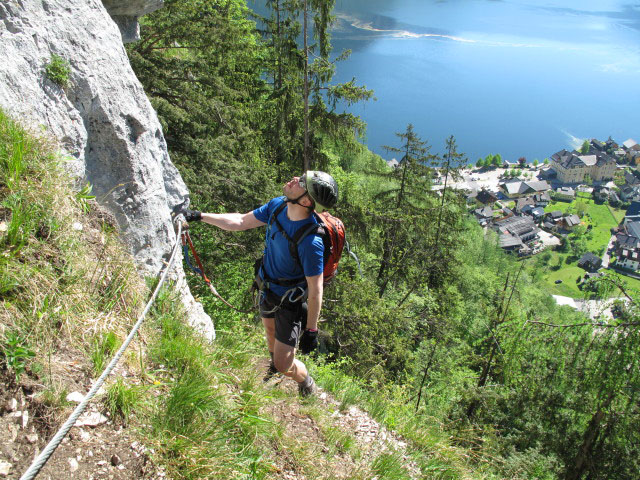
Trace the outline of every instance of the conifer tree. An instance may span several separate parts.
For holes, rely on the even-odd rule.
[[[274,51],[278,59],[271,63],[272,77],[282,79],[275,86],[281,85],[281,90],[275,89],[273,93],[277,130],[272,141],[281,143],[276,148],[278,163],[285,157],[296,171],[322,167],[322,133],[328,133],[335,137],[340,132],[352,136],[354,130],[361,131],[364,124],[359,118],[347,113],[336,114],[335,108],[341,101],[349,105],[372,97],[374,92],[356,84],[355,79],[343,84],[331,85],[337,62],[347,58],[351,52],[344,52],[332,61],[330,57],[332,51],[329,28],[334,18],[331,13],[336,0],[271,0],[268,4],[274,14],[266,24],[266,36],[281,40],[272,40],[272,44],[281,46]],[[302,46],[297,46],[295,39],[302,35]],[[283,145],[282,131],[286,132]],[[288,41],[281,41],[284,36]]]
[[[394,180],[393,187],[380,192],[375,196],[380,203],[381,211],[377,218],[383,228],[383,241],[381,261],[377,277],[380,286],[379,297],[383,296],[390,280],[402,270],[406,271],[408,258],[415,256],[412,249],[420,248],[415,242],[419,243],[419,227],[425,219],[430,201],[433,170],[429,165],[438,157],[429,154],[430,146],[415,133],[413,125],[409,124],[405,132],[395,134],[401,141],[401,147],[387,146],[383,148],[401,156],[397,167],[385,175]]]

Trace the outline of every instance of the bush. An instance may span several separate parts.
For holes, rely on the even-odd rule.
[[[52,54],[50,62],[45,65],[45,73],[48,79],[62,88],[66,88],[69,83],[71,70],[68,61],[55,54]]]

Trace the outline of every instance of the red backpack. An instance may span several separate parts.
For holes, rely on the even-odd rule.
[[[285,207],[287,203],[282,203],[274,212],[271,217],[269,223],[275,223],[278,228],[289,242],[289,249],[292,257],[298,266],[302,269],[297,247],[309,234],[317,234],[322,238],[324,247],[324,267],[323,274],[324,284],[327,285],[336,275],[338,266],[345,244],[349,245],[346,241],[346,233],[343,222],[338,218],[333,216],[327,212],[318,213],[312,212],[318,223],[311,223],[304,226],[295,232],[294,237],[289,237],[277,220],[277,216]]]
[[[336,276],[338,267],[346,241],[346,232],[343,222],[326,211],[316,215],[320,225],[317,233],[320,234],[324,245],[324,268],[323,273],[324,283],[327,284]]]

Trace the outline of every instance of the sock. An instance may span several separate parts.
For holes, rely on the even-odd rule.
[[[303,387],[306,388],[313,384],[314,381],[312,377],[308,373],[307,377],[299,384]]]

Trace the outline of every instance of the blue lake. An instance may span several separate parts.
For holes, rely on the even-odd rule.
[[[404,131],[411,122],[417,133],[432,145],[432,152],[444,152],[444,141],[450,134],[455,136],[461,152],[472,162],[491,153],[499,153],[506,159],[514,161],[521,157],[543,160],[562,148],[575,148],[585,138],[614,139],[620,143],[632,137],[640,142],[640,4],[609,0],[556,1],[482,0],[336,0],[335,14],[338,19],[332,31],[334,54],[350,48],[353,53],[349,59],[338,64],[335,82],[348,81],[353,77],[375,91],[376,100],[350,107],[349,111],[362,117],[369,124],[364,142],[373,151],[389,158],[382,145],[399,146],[395,132]]]

